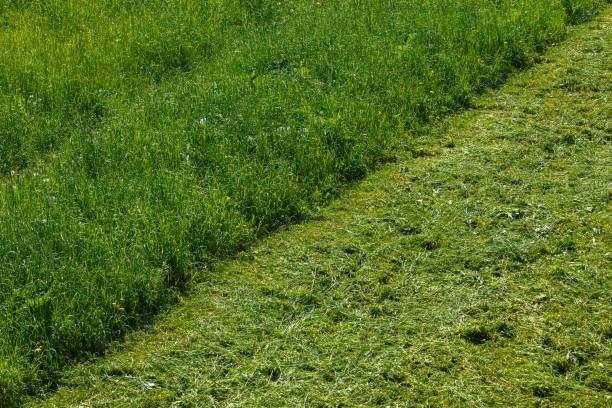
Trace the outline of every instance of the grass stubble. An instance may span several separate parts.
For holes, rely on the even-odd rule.
[[[612,179],[610,145],[611,134],[612,16],[609,9],[603,16],[573,32],[569,41],[545,53],[541,64],[510,79],[508,84],[474,99],[474,108],[422,130],[412,152],[400,153],[398,159],[345,190],[312,220],[273,234],[231,260],[223,262],[179,304],[168,308],[149,330],[132,333],[106,357],[78,366],[66,373],[59,391],[47,401],[34,400],[30,406],[229,407],[248,406],[285,407],[392,406],[527,406],[608,407],[612,396],[610,183]]]
[[[468,105],[476,93],[540,59],[540,52],[564,38],[567,24],[589,18],[603,3],[591,1],[470,1],[458,5],[440,1],[348,2],[289,2],[185,1],[172,8],[164,2],[74,2],[9,1],[0,8],[0,199],[0,308],[5,319],[0,322],[0,405],[13,405],[27,393],[40,393],[58,381],[58,370],[68,361],[104,352],[109,341],[146,321],[190,282],[197,281],[195,301],[215,310],[210,321],[201,316],[200,339],[223,338],[221,347],[205,342],[191,353],[195,366],[177,357],[175,386],[139,382],[137,372],[101,371],[100,387],[111,375],[119,375],[128,395],[135,389],[152,391],[128,397],[136,404],[181,400],[187,405],[225,401],[333,405],[331,401],[376,405],[417,396],[420,375],[447,381],[458,361],[484,370],[488,358],[509,359],[516,391],[499,397],[562,399],[573,392],[591,402],[609,392],[609,370],[601,356],[609,351],[610,323],[604,319],[607,260],[584,242],[587,221],[608,217],[609,191],[600,192],[608,174],[603,150],[609,140],[609,115],[593,116],[607,108],[605,71],[583,72],[595,63],[569,67],[554,89],[547,89],[513,122],[492,116],[478,127],[497,126],[506,133],[466,152],[459,174],[425,173],[426,159],[406,161],[401,190],[411,201],[401,201],[396,190],[384,187],[398,205],[366,198],[369,216],[388,214],[380,220],[355,212],[356,225],[323,237],[275,260],[279,264],[249,276],[240,268],[232,274],[209,270],[219,259],[244,249],[276,228],[307,218],[347,182],[360,179],[380,162],[427,155],[436,142],[422,139],[443,124],[441,117]],[[462,394],[451,383],[422,404],[496,397],[476,386]],[[574,117],[571,103],[561,104],[564,93],[591,97]],[[529,208],[545,189],[555,210]],[[605,32],[599,41],[590,41],[596,58],[611,44]],[[604,243],[609,222],[589,227]],[[551,218],[535,233],[527,231],[539,216]],[[588,215],[567,210],[590,199]],[[445,193],[449,199],[432,209],[427,202]],[[495,372],[480,377],[496,391]],[[539,112],[546,92],[560,93],[546,100],[548,112]],[[534,176],[536,162],[551,173]],[[534,130],[519,127],[535,115]],[[568,182],[594,172],[601,178]],[[318,237],[313,229],[291,239]],[[459,371],[455,381],[477,381]],[[527,195],[503,195],[508,186]],[[431,361],[447,361],[439,371],[430,366]],[[542,329],[524,322],[538,316]],[[120,397],[121,385],[103,397]],[[270,394],[270,386],[294,382]],[[549,287],[550,273],[563,282]],[[406,182],[411,168],[422,175]],[[460,189],[465,207],[455,207]],[[498,179],[479,187],[482,177]],[[459,135],[444,143],[458,146]],[[537,364],[525,356],[544,356]],[[582,334],[563,328],[584,327]],[[262,351],[261,339],[273,339]],[[232,376],[230,365],[244,370]],[[531,302],[534,287],[540,303]],[[550,328],[547,340],[537,337]],[[589,315],[579,312],[595,304]],[[405,351],[422,346],[417,355]],[[290,258],[292,267],[279,267]]]

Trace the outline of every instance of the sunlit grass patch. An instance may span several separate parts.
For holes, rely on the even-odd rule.
[[[56,371],[71,359],[104,352],[107,343],[142,323],[193,279],[206,279],[208,261],[245,249],[259,236],[306,217],[347,183],[362,178],[379,163],[394,159],[403,148],[420,158],[431,154],[414,143],[424,126],[440,124],[445,115],[469,105],[474,94],[505,79],[511,71],[532,65],[544,48],[564,38],[567,23],[577,22],[596,11],[597,1],[470,0],[460,4],[442,1],[258,1],[246,2],[231,0],[117,2],[11,0],[0,5],[0,300],[0,309],[7,318],[0,321],[0,387],[9,397],[53,385]],[[410,238],[434,258],[449,241],[434,230],[415,231]],[[500,241],[482,252],[513,262],[525,258],[521,248]],[[546,141],[544,150],[551,153],[575,144],[578,137],[569,134]],[[509,222],[515,208],[500,208],[494,220],[473,218],[474,225]],[[550,250],[562,253],[577,248],[572,239],[559,238]],[[340,304],[329,317],[339,321],[352,318]],[[296,295],[305,305],[318,299],[303,292]],[[560,88],[582,89],[570,76]],[[380,208],[377,203],[366,203],[373,216]],[[380,292],[380,300],[393,299],[394,293]],[[283,376],[266,366],[270,378]],[[476,256],[470,262],[484,262]]]

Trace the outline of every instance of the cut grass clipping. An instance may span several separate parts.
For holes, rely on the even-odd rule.
[[[421,130],[414,140],[418,148],[398,152],[395,163],[389,163],[348,188],[318,211],[314,219],[281,229],[235,257],[210,264],[214,272],[190,288],[190,294],[178,304],[168,305],[147,329],[132,331],[125,340],[111,343],[105,356],[63,370],[57,390],[27,400],[23,408],[92,407],[267,407],[610,407],[612,396],[612,194],[612,98],[612,11],[610,7],[593,21],[570,30],[568,39],[543,53],[542,63],[510,78],[507,84],[471,99],[474,107]]]
[[[143,321],[174,296],[208,260],[239,250],[275,227],[306,217],[312,208],[329,197],[343,183],[360,178],[378,162],[391,159],[396,148],[410,148],[414,131],[467,104],[471,94],[502,81],[511,70],[531,65],[546,45],[563,39],[566,24],[583,21],[605,2],[592,0],[470,0],[458,3],[443,1],[269,1],[207,0],[123,2],[8,0],[0,8],[0,200],[0,405],[10,405],[25,393],[36,392],[53,383],[58,369],[71,359],[103,352],[107,343]]]

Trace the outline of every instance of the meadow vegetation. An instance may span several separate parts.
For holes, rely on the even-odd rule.
[[[27,401],[26,408],[82,407],[397,407],[609,407],[612,396],[612,194],[612,99],[612,11],[610,7],[593,21],[569,31],[569,39],[545,52],[539,65],[511,77],[503,86],[472,98],[473,107],[421,130],[413,139],[413,151],[398,152],[397,159],[350,186],[308,220],[269,235],[232,259],[212,263],[213,270],[179,302],[166,307],[146,329],[134,331],[110,346],[106,355],[64,370],[57,390]]]
[[[207,262],[245,248],[258,236],[308,216],[311,210],[334,194],[342,184],[361,178],[378,163],[393,159],[399,149],[413,149],[416,131],[467,105],[472,95],[502,81],[513,70],[531,65],[546,46],[563,39],[567,25],[588,19],[605,2],[596,0],[469,0],[459,3],[436,0],[239,1],[235,0],[58,1],[8,0],[0,6],[0,312],[0,405],[13,403],[21,394],[36,392],[54,382],[57,371],[69,360],[103,352],[108,342],[146,320],[194,278],[205,279]]]

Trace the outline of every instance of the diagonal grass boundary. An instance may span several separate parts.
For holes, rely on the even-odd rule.
[[[219,264],[188,298],[159,318],[150,331],[134,333],[105,358],[68,370],[59,392],[46,401],[34,400],[30,406],[341,406],[608,406],[610,397],[611,310],[610,151],[610,83],[610,9],[592,23],[574,30],[569,41],[547,51],[542,64],[511,78],[507,85],[475,99],[476,107],[423,131],[414,150],[349,189],[320,212],[316,219],[272,235],[234,260]]]
[[[460,3],[429,1],[242,2],[229,0],[179,2],[183,7],[168,8],[166,1],[126,2],[111,1],[89,6],[90,1],[14,1],[3,3],[0,24],[6,48],[0,66],[0,161],[0,307],[6,319],[0,321],[0,375],[1,403],[53,386],[63,365],[105,352],[107,343],[146,322],[195,278],[207,279],[204,265],[240,251],[277,228],[311,216],[313,209],[337,194],[339,188],[407,149],[420,156],[419,133],[448,113],[467,105],[472,95],[490,85],[497,85],[512,71],[535,63],[544,49],[564,37],[566,25],[587,17],[605,3],[592,0],[545,0],[535,3],[525,0],[472,0]],[[53,48],[44,41],[53,32]]]

